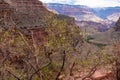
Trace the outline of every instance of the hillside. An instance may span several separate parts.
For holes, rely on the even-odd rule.
[[[46,9],[40,1],[36,0],[35,1],[31,0],[27,1],[28,0],[18,0],[20,1],[16,0],[2,0],[0,6],[3,8],[0,8],[2,12],[3,11],[4,11],[3,14],[6,13],[5,17],[6,21],[7,24],[4,25],[10,25],[7,27],[11,27],[11,26],[16,24],[18,28],[19,27],[25,27],[29,28],[37,26],[40,27],[45,27],[44,24],[45,26],[44,22],[45,24],[45,17],[50,16],[51,13]],[[12,18],[12,22],[11,20]]]
[[[80,10],[78,6],[77,5],[75,9],[71,6],[67,5],[66,8],[61,8],[64,10],[63,11],[68,9],[73,11],[69,12],[69,14],[76,15],[81,11],[80,15],[81,14],[84,15],[85,20],[90,19],[87,21],[75,21],[75,18],[67,16],[68,15],[58,14],[54,13],[54,10],[48,10],[41,1],[35,0],[0,0],[0,80],[102,80],[114,80],[113,78],[117,76],[118,74],[113,72],[119,71],[119,65],[117,70],[116,63],[116,59],[119,58],[112,53],[118,53],[118,52],[115,48],[117,47],[115,46],[109,46],[108,44],[102,45],[94,44],[89,40],[96,40],[95,38],[99,39],[102,42],[108,42],[107,39],[111,38],[110,36],[114,34],[114,40],[117,35],[116,33],[120,32],[119,31],[119,23],[120,19],[116,24],[116,27],[111,29],[106,32],[98,32],[98,30],[102,30],[107,28],[105,26],[104,28],[104,23],[100,23],[96,21],[98,21],[102,19],[100,18],[94,14],[93,13],[91,9],[85,6],[80,6]],[[88,32],[93,34],[89,36],[89,35],[83,32],[83,30],[87,31],[86,28],[87,28],[92,32]],[[81,28],[75,24],[78,22],[82,23]],[[93,21],[88,21],[90,20],[94,20],[94,17],[96,22]],[[118,50],[120,50],[118,45],[117,45]],[[61,7],[61,3],[60,6],[58,7]],[[80,18],[82,17],[81,15]],[[96,34],[94,35],[95,32]],[[100,37],[103,36],[105,37]]]
[[[86,29],[86,33],[93,34],[101,32],[103,32],[109,29],[109,25],[107,24],[103,24],[98,22],[97,24],[97,22],[87,21],[76,21],[76,23],[80,28],[81,29],[83,30],[81,31],[85,31]]]
[[[50,9],[54,11],[56,11],[56,13],[61,14],[62,14],[75,17],[77,21],[78,20],[83,20],[82,19],[84,20],[85,18],[80,19],[82,18],[81,17],[79,18],[80,15],[87,16],[88,14],[88,16],[92,15],[93,17],[91,17],[88,19],[87,20],[95,18],[93,19],[96,19],[93,21],[95,22],[95,20],[97,21],[104,21],[102,20],[107,19],[107,17],[111,15],[116,15],[114,14],[118,15],[120,12],[120,7],[110,7],[96,8],[92,8],[82,5],[72,5],[66,4],[52,3],[46,3],[48,4],[44,4],[46,5],[48,9]]]
[[[94,29],[95,27],[98,31],[97,32],[105,31],[109,28],[115,25],[116,20],[117,21],[120,11],[120,7],[112,7],[96,8],[91,8],[86,6],[80,5],[73,5],[63,4],[53,3],[50,3],[46,4],[47,8],[58,14],[61,14],[69,16],[74,17],[78,26],[82,28],[81,25],[83,25],[83,21],[85,26],[87,25],[90,25],[90,28],[92,28],[93,32],[96,30]],[[86,28],[88,32],[90,32],[89,27],[89,26],[86,26],[89,28]],[[90,22],[94,23],[93,25],[88,23]],[[94,25],[97,24],[99,25]],[[92,25],[93,27],[91,27]]]
[[[119,33],[120,35],[120,17],[116,23],[116,25],[112,28],[111,28],[108,30],[102,33],[100,33],[92,35],[91,36],[93,39],[89,41],[93,43],[104,44],[111,44],[117,41],[119,41],[120,37]]]
[[[49,7],[46,7],[50,9],[54,12],[58,14],[62,14],[74,17],[76,21],[77,25],[79,25],[79,26],[82,31],[80,34],[82,34],[83,40],[82,44],[78,44],[75,49],[78,51],[71,55],[69,60],[70,62],[74,61],[72,65],[70,67],[70,74],[66,76],[64,73],[60,76],[60,79],[67,80],[119,80],[120,78],[120,57],[119,59],[120,53],[119,55],[120,49],[120,45],[119,47],[120,41],[120,34],[119,27],[120,19],[117,21],[120,11],[120,7],[113,7],[95,8],[90,8],[86,6],[77,5],[59,4],[53,4],[49,3],[51,4],[45,4]],[[86,74],[87,73],[89,74]]]
[[[94,14],[93,9],[86,6],[73,5],[61,4],[49,3],[51,4],[46,4],[47,8],[53,10],[55,10],[57,13],[69,16],[74,17],[75,17],[75,20],[79,21],[83,20],[84,21],[88,20],[86,21],[90,21],[99,22],[103,20],[101,19]]]
[[[36,0],[0,0],[0,80],[48,80],[46,79],[54,80],[58,80],[59,76],[63,73],[60,72],[66,72],[68,71],[63,68],[67,69],[70,65],[72,63],[72,59],[69,61],[65,61],[71,57],[67,56],[72,56],[73,52],[76,52],[75,49],[78,44],[82,44],[83,39],[81,35],[80,34],[80,30],[76,24],[74,18],[73,18],[63,15],[56,14],[47,10],[45,6],[40,1]]]

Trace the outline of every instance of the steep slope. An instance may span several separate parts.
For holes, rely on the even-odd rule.
[[[58,12],[56,13],[67,15],[73,16],[77,15],[75,16],[80,15],[86,15],[84,14],[91,15],[95,15],[92,17],[94,17],[100,20],[103,19],[107,19],[107,17],[111,15],[120,13],[120,7],[108,7],[96,8],[92,8],[82,5],[72,5],[64,4],[52,3],[48,3],[46,4],[47,8],[48,8],[52,10],[54,10]]]
[[[58,14],[61,14],[69,16],[74,17],[78,26],[81,27],[85,26],[89,28],[86,28],[89,33],[90,31],[89,29],[92,28],[93,32],[96,31],[95,29],[99,30],[97,32],[105,31],[109,28],[113,26],[115,23],[117,18],[115,17],[117,17],[119,13],[119,8],[120,10],[119,6],[117,9],[117,7],[103,8],[90,8],[86,6],[80,5],[73,5],[63,4],[54,3],[50,3],[46,4],[46,5],[49,10],[54,12]],[[89,27],[90,24],[90,28]],[[104,16],[106,17],[103,17]],[[94,27],[91,27],[92,26]]]
[[[71,61],[68,56],[74,53],[72,52],[77,50],[75,50],[76,45],[81,44],[82,40],[83,40],[81,35],[80,34],[80,30],[75,24],[74,18],[62,15],[57,15],[53,13],[48,11],[42,4],[42,3],[37,0],[0,0],[0,69],[0,80],[28,80],[48,80],[46,79],[54,80],[58,80],[57,78],[62,74],[60,73],[59,75],[59,70],[65,71],[68,68]],[[27,32],[31,34],[27,36],[26,36]],[[64,60],[62,59],[65,59],[65,66],[64,65]],[[70,60],[69,62],[67,61],[66,60]],[[25,31],[26,33],[22,33]]]
[[[87,33],[90,34],[94,34],[99,32],[103,32],[107,30],[108,30],[109,26],[109,25],[95,22],[89,21],[76,21],[76,23],[80,28],[81,29],[83,30],[81,31],[85,31],[85,29]]]
[[[112,28],[109,29],[109,30],[102,33],[98,33],[98,34],[91,35],[91,38],[94,38],[90,40],[90,42],[98,44],[110,44],[120,40],[120,17],[116,23],[116,26]]]
[[[115,31],[120,31],[120,18],[119,18],[116,24],[116,25],[115,29],[114,27]]]
[[[76,5],[61,4],[53,3],[49,3],[45,5],[48,7],[46,8],[57,11],[57,13],[70,16],[75,18],[75,20],[80,21],[90,21],[99,22],[103,21],[101,18],[95,15],[93,9],[86,6]]]
[[[67,25],[67,27],[71,25],[76,26],[74,19],[74,18],[69,17],[67,16],[55,14],[47,10],[45,6],[38,0],[0,0],[0,28],[3,28],[4,30],[9,29],[16,29],[16,28],[22,32],[24,34],[30,37],[35,36],[35,38],[39,43],[40,41],[39,45],[40,45],[46,41],[45,38],[48,35],[46,31],[46,28],[50,27],[55,24],[51,24],[55,22],[53,21],[56,20],[56,23],[60,20],[66,23]]]
[[[36,0],[1,0],[0,5],[1,9],[0,7],[1,12],[2,13],[6,15],[3,15],[4,19],[4,21],[6,21],[5,25],[8,27],[12,27],[13,25],[17,25],[17,27],[24,27],[31,28],[36,26],[37,27],[45,27],[45,22],[47,19],[46,17],[50,18],[49,17],[51,14],[43,5],[40,1]]]

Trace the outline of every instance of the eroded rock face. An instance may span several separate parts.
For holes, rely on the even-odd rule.
[[[16,9],[16,11],[23,13],[30,14],[28,13],[35,14],[35,12],[39,13],[41,11],[39,10],[44,11],[48,11],[46,9],[40,1],[36,0],[4,0],[4,2],[8,3],[10,6]]]
[[[47,34],[45,31],[45,27],[47,27],[47,20],[49,20],[49,17],[54,13],[49,12],[42,3],[38,0],[0,0],[0,29],[2,28],[7,29],[11,29],[15,28],[19,29],[22,33],[31,37],[31,35],[32,37],[33,35],[36,40],[36,42],[40,42],[41,43],[37,43],[35,44],[41,45],[45,42],[45,38]]]
[[[115,31],[120,31],[120,18],[119,18],[116,24]]]
[[[0,15],[4,15],[0,18],[4,18],[5,19],[1,20],[1,23],[4,23],[2,24],[0,24],[2,26],[4,24],[5,27],[9,27],[13,26],[13,25],[18,27],[19,28],[28,28],[41,27],[45,27],[45,23],[46,21],[52,13],[47,10],[39,0],[0,0],[0,11],[1,11],[0,13],[3,13]]]

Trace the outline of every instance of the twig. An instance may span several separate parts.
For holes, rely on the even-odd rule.
[[[94,66],[87,75],[83,78],[82,79],[82,80],[86,80],[85,79],[90,77],[94,74],[97,69],[98,64]]]
[[[31,49],[28,43],[25,39],[23,34],[19,31],[18,32],[26,45],[29,49],[30,51]],[[31,52],[33,53],[32,50]]]
[[[37,72],[37,71],[33,65],[34,64],[31,64],[28,60],[24,61],[29,64],[31,67],[31,69],[32,67],[34,71]],[[38,75],[39,77],[39,73],[35,73]]]
[[[7,51],[7,54],[4,59],[3,58],[2,64],[4,64],[6,60],[7,60],[11,53],[8,49]]]
[[[33,53],[33,52],[30,47],[28,43],[25,39],[23,34],[19,31],[18,32],[19,34],[23,40],[26,45],[32,53]],[[13,25],[13,29],[18,28],[16,27],[17,25],[12,18],[11,16],[10,19],[12,21]]]
[[[72,66],[70,68],[70,76],[74,75],[73,74],[73,69],[75,65],[75,62],[73,62]]]
[[[22,80],[14,74],[8,70],[6,70],[6,71],[18,80]]]
[[[63,60],[61,68],[57,75],[56,79],[54,80],[58,80],[59,76],[60,76],[65,64],[66,54],[64,50],[63,52]]]
[[[52,63],[52,59],[50,57],[48,58],[50,62],[44,66],[35,71],[32,75],[31,75],[29,80],[32,80],[33,76],[39,72],[41,70],[48,66]]]

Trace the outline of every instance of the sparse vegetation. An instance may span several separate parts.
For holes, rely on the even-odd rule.
[[[28,37],[24,34],[18,29],[17,28],[13,29],[6,29],[8,30],[1,29],[0,34],[1,39],[0,40],[0,56],[1,62],[0,66],[1,70],[0,71],[1,79],[9,80],[10,79],[14,79],[22,80],[20,79],[29,80],[37,80],[35,79],[42,80],[48,80],[49,78],[54,80],[56,77],[56,80],[57,80],[62,71],[63,71],[66,60],[66,55],[68,55],[73,52],[76,45],[78,44],[73,43],[78,39],[79,42],[81,38],[80,34],[79,28],[68,25],[65,21],[55,19],[49,22],[51,22],[47,28],[42,32],[45,32],[47,33],[47,35],[42,37],[43,36],[39,34],[39,29],[38,32],[31,31],[31,35]],[[58,75],[57,77],[57,73],[59,73]],[[41,38],[40,39],[40,40],[37,39]],[[50,75],[53,74],[55,75]],[[52,55],[52,59],[51,57]],[[58,59],[57,57],[58,55]],[[43,34],[44,36],[44,33]]]
[[[95,39],[90,36],[90,35],[86,37],[86,41],[89,42],[89,40]]]
[[[118,56],[119,56],[120,51],[119,47],[119,42],[112,45],[105,45],[107,46],[100,44],[93,44],[89,42],[93,38],[90,36],[86,37],[86,33],[84,38],[82,34],[81,36],[81,31],[78,26],[74,23],[74,18],[69,17],[64,15],[54,14],[50,12],[45,8],[41,4],[43,12],[41,12],[41,16],[37,16],[40,14],[39,13],[35,15],[30,15],[19,13],[21,17],[18,17],[18,13],[17,15],[15,11],[13,16],[13,11],[9,10],[5,11],[7,10],[0,11],[0,80],[71,80],[71,78],[76,80],[78,77],[80,80],[93,79],[91,80],[95,80],[99,79],[94,76],[94,75],[97,71],[102,70],[100,71],[105,70],[106,74],[99,78],[100,80],[108,78],[110,79],[114,78],[118,80],[120,79],[120,61]],[[30,25],[29,28],[25,26],[22,25]],[[108,74],[107,71],[112,71]],[[38,26],[33,26],[35,25],[40,25]],[[76,74],[80,74],[78,75],[76,77]],[[45,10],[45,14],[44,16],[44,12]],[[8,27],[9,25],[10,23],[10,27]]]

